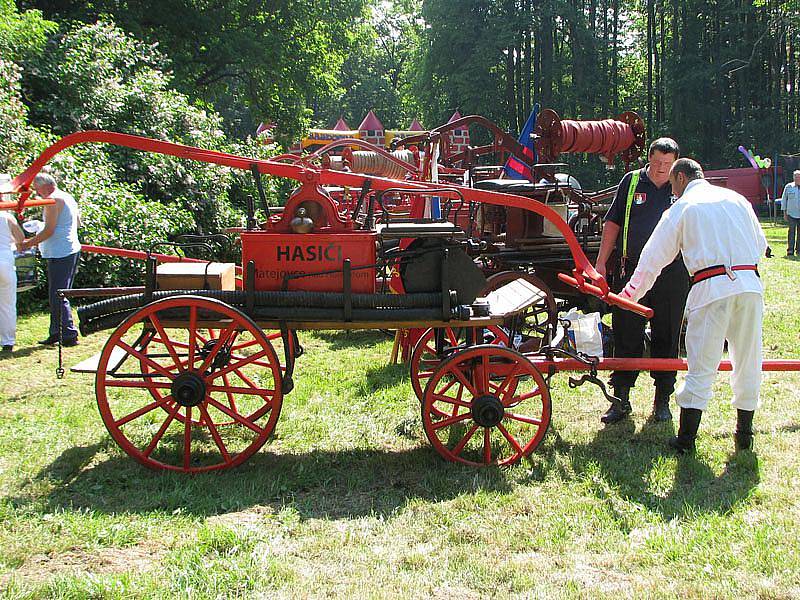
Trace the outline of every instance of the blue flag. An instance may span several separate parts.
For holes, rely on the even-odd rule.
[[[523,128],[518,139],[519,143],[524,147],[523,153],[527,161],[527,164],[513,155],[509,156],[504,168],[506,175],[513,179],[522,179],[533,180],[532,165],[536,165],[537,159],[534,145],[534,141],[531,136],[534,129],[540,108],[539,104],[536,103]]]

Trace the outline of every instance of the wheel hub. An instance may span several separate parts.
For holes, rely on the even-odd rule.
[[[212,371],[224,368],[230,361],[232,353],[230,346],[226,345],[221,347],[215,356],[210,367]],[[214,349],[220,341],[216,339],[211,339],[201,348],[199,354],[201,359],[205,359]]]
[[[202,377],[192,372],[185,372],[178,375],[173,381],[171,389],[171,394],[174,400],[180,405],[186,407],[193,407],[199,405],[204,399],[206,395],[206,385]]]
[[[502,403],[498,397],[490,394],[476,397],[472,402],[471,409],[472,418],[479,426],[486,427],[495,427],[501,422],[504,416],[504,408]]]

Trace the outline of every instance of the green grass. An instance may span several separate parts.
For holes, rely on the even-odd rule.
[[[800,597],[800,507],[800,411],[798,374],[765,374],[755,454],[732,453],[734,416],[726,374],[717,379],[714,402],[704,417],[696,456],[678,459],[665,449],[675,426],[648,423],[652,386],[644,375],[634,392],[635,418],[629,422],[601,429],[598,417],[607,406],[595,388],[568,389],[564,373],[553,378],[553,423],[543,443],[530,459],[510,469],[474,469],[446,463],[429,446],[421,428],[418,405],[403,366],[386,366],[392,342],[376,332],[302,334],[308,353],[297,362],[296,389],[286,397],[274,438],[246,464],[231,472],[190,477],[145,470],[112,443],[96,410],[92,377],[69,373],[62,381],[55,380],[56,350],[35,348],[35,340],[46,335],[46,316],[39,313],[20,318],[17,356],[0,362],[0,588],[7,598],[197,598],[306,597],[445,598]],[[767,287],[764,344],[767,357],[797,357],[800,334],[799,261],[784,258],[786,228],[764,225],[777,258],[765,261],[761,272]],[[106,337],[97,333],[64,353],[69,366],[99,351]]]

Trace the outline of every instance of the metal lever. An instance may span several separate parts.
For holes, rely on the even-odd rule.
[[[584,374],[579,378],[569,377],[568,382],[569,387],[573,389],[583,385],[585,383],[591,383],[599,387],[606,399],[613,405],[619,409],[622,409],[622,400],[609,393],[604,382],[597,377],[597,373],[594,368],[590,373]]]

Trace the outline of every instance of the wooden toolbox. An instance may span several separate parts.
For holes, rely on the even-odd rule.
[[[179,290],[183,289],[192,290],[210,289],[215,290],[235,290],[235,265],[231,263],[222,263],[212,262],[208,263],[180,262],[178,263],[163,263],[158,265],[156,271],[156,285],[158,290]]]

